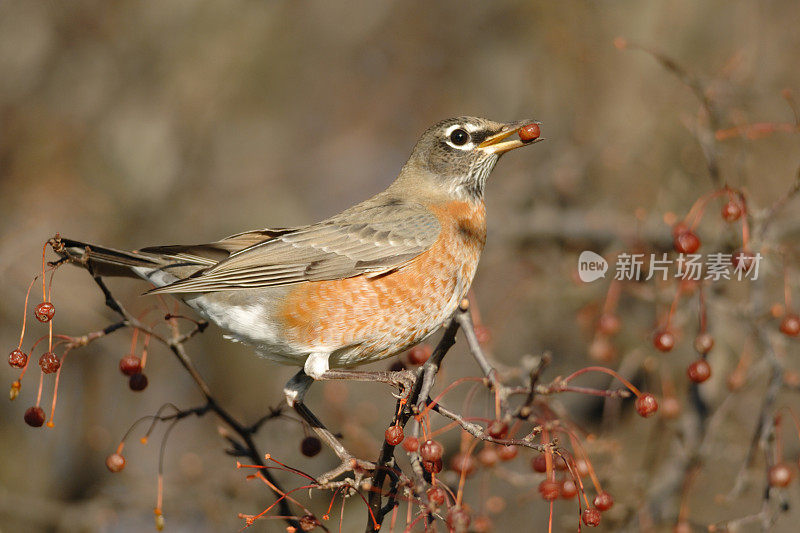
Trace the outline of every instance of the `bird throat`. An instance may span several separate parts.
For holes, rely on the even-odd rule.
[[[489,176],[497,162],[499,157],[496,153],[476,161],[470,166],[467,173],[463,178],[456,186],[456,192],[460,192],[471,200],[481,200],[484,194],[486,182]]]

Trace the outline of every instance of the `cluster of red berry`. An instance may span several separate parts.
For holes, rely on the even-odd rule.
[[[43,301],[34,307],[33,315],[40,323],[48,325],[48,333],[37,340],[33,345],[30,351],[32,355],[41,341],[48,340],[48,349],[39,357],[38,362],[42,374],[48,374],[59,373],[62,365],[62,359],[54,351],[53,319],[55,315],[55,306],[49,301],[52,287],[52,273],[49,288],[47,282],[43,250],[42,277],[42,297]],[[19,377],[11,384],[10,397],[13,401],[18,396],[21,389],[22,380],[28,368],[30,357],[22,349],[26,331],[27,323],[28,304],[31,290],[39,276],[35,276],[29,286],[26,295],[19,345],[9,353],[8,362],[11,367],[21,370]],[[24,414],[24,422],[33,427],[40,427],[45,424],[46,417],[44,409],[40,405],[42,393],[43,380],[41,380],[36,404],[28,408]],[[53,426],[51,411],[51,419],[47,426]],[[55,393],[54,391],[53,412],[55,408]],[[58,377],[56,377],[56,388],[58,381]]]
[[[603,490],[587,456],[577,441],[577,434],[559,421],[547,421],[543,419],[539,427],[546,425],[561,427],[568,436],[579,456],[575,458],[562,449],[553,452],[550,448],[533,458],[531,465],[534,472],[547,474],[539,486],[539,493],[544,500],[551,502],[559,498],[570,500],[580,493],[587,505],[581,514],[581,519],[586,526],[599,526],[602,512],[611,508],[614,501],[611,495]],[[473,475],[480,468],[491,469],[501,462],[512,461],[518,456],[519,446],[508,439],[517,431],[519,424],[511,428],[506,420],[496,419],[488,422],[484,431],[490,441],[485,441],[477,453],[473,453],[478,441],[473,441],[465,435],[461,449],[450,457],[448,463],[450,471],[456,473],[462,480]],[[405,451],[413,457],[417,455],[423,469],[431,476],[432,486],[427,492],[428,503],[435,509],[448,502],[447,493],[436,481],[436,477],[444,468],[444,446],[438,441],[431,438],[419,439],[413,436],[406,436],[401,425],[395,424],[385,430],[385,442],[393,446],[401,445]],[[611,374],[622,380],[637,397],[636,410],[642,417],[649,417],[657,411],[658,403],[652,394],[641,392],[611,370],[600,368],[589,368],[578,372],[560,382],[562,391],[570,390],[568,384],[573,378],[593,369]],[[469,507],[454,503],[447,512],[447,524],[454,529],[458,526],[466,527],[471,520]],[[587,477],[592,479],[596,492],[591,507],[586,496],[583,481]],[[472,528],[480,531],[488,530],[489,518],[484,515],[476,518]],[[542,432],[542,444],[549,442],[549,432]]]
[[[18,346],[9,353],[8,362],[11,367],[21,370],[20,375],[11,385],[10,397],[13,401],[20,394],[23,378],[29,366],[30,356],[43,341],[47,340],[47,349],[38,357],[38,364],[42,375],[56,374],[55,379],[52,406],[48,426],[52,428],[57,396],[59,379],[64,360],[71,349],[87,343],[87,338],[101,335],[106,333],[95,333],[79,339],[65,335],[53,334],[53,319],[55,315],[55,307],[50,299],[54,274],[57,266],[53,265],[48,268],[44,260],[44,253],[47,247],[46,243],[43,253],[42,272],[34,278],[28,288],[25,300],[25,310],[23,314],[21,332]],[[146,335],[142,357],[134,355],[136,340],[138,331],[134,329],[132,353],[120,359],[119,367],[122,373],[129,377],[129,386],[131,390],[140,391],[147,387],[148,381],[143,372],[145,364],[149,335]],[[42,279],[42,289],[43,301],[34,307],[33,314],[37,321],[48,325],[48,332],[33,343],[29,353],[25,353],[22,349],[27,327],[28,305],[31,290],[40,275]],[[42,427],[46,420],[45,410],[41,407],[42,391],[44,380],[40,380],[36,404],[28,408],[24,414],[24,422],[33,427]],[[60,348],[62,352],[60,356],[55,351]],[[49,271],[49,284],[46,282]]]

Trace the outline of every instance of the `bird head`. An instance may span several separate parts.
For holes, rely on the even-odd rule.
[[[415,146],[401,176],[405,174],[413,181],[427,181],[429,185],[442,189],[454,196],[465,196],[478,199],[482,197],[486,181],[488,177],[501,155],[511,150],[540,141],[540,137],[524,141],[518,137],[512,137],[526,126],[539,123],[531,120],[502,123],[475,117],[456,117],[439,122],[424,132]]]

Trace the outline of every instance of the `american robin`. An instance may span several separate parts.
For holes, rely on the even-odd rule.
[[[424,132],[396,180],[386,190],[326,220],[306,226],[248,231],[209,244],[147,247],[130,253],[61,238],[58,248],[63,256],[85,262],[96,275],[124,275],[144,278],[156,286],[149,294],[173,294],[205,317],[229,332],[230,338],[253,345],[259,354],[276,362],[304,367],[285,387],[288,403],[296,406],[313,380],[326,378],[336,368],[352,367],[398,354],[433,333],[449,319],[470,287],[486,237],[484,190],[488,176],[503,153],[538,140],[538,127],[531,121],[500,123],[473,117],[459,117],[441,121]]]

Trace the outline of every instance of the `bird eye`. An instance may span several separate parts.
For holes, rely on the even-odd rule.
[[[461,146],[466,144],[470,140],[470,135],[463,129],[459,128],[454,130],[450,134],[450,140],[454,145]]]

